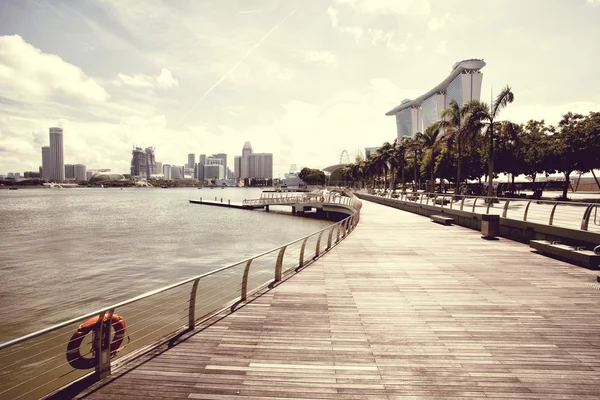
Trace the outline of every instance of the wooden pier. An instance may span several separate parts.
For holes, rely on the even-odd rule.
[[[595,399],[600,397],[600,289],[594,272],[531,252],[529,246],[508,240],[488,241],[480,239],[480,233],[463,227],[432,224],[428,218],[365,201],[360,223],[351,235],[319,260],[273,289],[169,349],[138,364],[117,369],[111,378],[82,393],[81,398],[98,399],[332,399],[448,399],[452,398]]]

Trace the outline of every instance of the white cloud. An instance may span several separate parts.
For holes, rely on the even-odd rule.
[[[55,55],[45,53],[24,41],[21,36],[15,35],[11,36],[0,36],[0,91],[4,97],[23,102],[29,102],[52,98],[58,95],[65,95],[79,100],[101,102],[107,100],[109,96],[105,89],[93,79],[89,77],[78,67],[68,63]]]
[[[431,10],[430,7],[429,0],[336,0],[340,4],[345,4],[350,6],[358,12],[365,13],[372,13],[385,14],[390,13],[420,15],[429,15]]]
[[[355,39],[356,43],[357,41],[357,44],[363,35],[363,29],[359,26],[344,26],[346,27],[341,27],[338,29],[342,32],[349,33],[353,35]]]
[[[443,53],[447,52],[446,51],[447,41],[443,40],[439,43],[438,52]]]
[[[162,89],[170,89],[179,86],[179,82],[168,69],[162,68],[160,75],[155,78],[144,74],[127,75],[123,74],[118,74],[115,84],[128,86],[136,88],[146,88],[151,89],[155,88]]]
[[[436,31],[444,28],[445,27],[447,23],[450,23],[454,22],[454,19],[452,15],[453,14],[447,13],[442,16],[438,17],[432,17],[427,23],[429,30],[434,31]]]
[[[327,51],[308,50],[310,51],[304,51],[300,53],[300,56],[304,62],[308,63],[312,63],[330,65],[337,63],[337,58],[332,52]]]
[[[338,25],[338,18],[337,20],[338,11],[331,7],[328,7],[327,12],[327,13],[329,16],[331,23],[332,27],[336,28]]]

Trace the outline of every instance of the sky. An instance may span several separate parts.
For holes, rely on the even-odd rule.
[[[445,79],[456,61],[473,58],[484,59],[482,97],[484,101],[508,83],[516,98],[500,115],[518,123],[537,118],[555,124],[564,112],[600,111],[600,51],[600,0],[459,0],[1,0],[0,5],[0,174],[37,170],[41,162],[41,147],[49,143],[48,127],[57,126],[64,128],[64,159],[67,164],[83,163],[90,168],[111,168],[114,172],[129,173],[132,146],[155,146],[157,162],[184,165],[188,154],[228,153],[230,169],[246,141],[250,141],[255,152],[274,153],[274,177],[282,177],[291,164],[319,168],[338,163],[343,149],[353,158],[366,147],[378,146],[397,137],[394,118],[383,115],[404,99],[418,97]]]

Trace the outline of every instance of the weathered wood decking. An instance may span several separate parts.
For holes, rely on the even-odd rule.
[[[498,398],[583,399],[600,397],[600,291],[594,286],[596,273],[530,252],[529,246],[506,240],[484,241],[478,232],[456,226],[448,227],[432,224],[428,218],[365,202],[359,226],[348,238],[321,259],[271,291],[194,336],[137,367],[89,393],[87,399],[191,398],[198,399],[303,399]]]

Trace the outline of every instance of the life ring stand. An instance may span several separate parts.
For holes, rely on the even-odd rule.
[[[89,358],[81,354],[80,347],[86,335],[95,328],[99,322],[99,317],[96,316],[81,324],[77,330],[70,339],[67,346],[66,359],[73,368],[78,369],[90,369],[95,367],[96,362],[95,351],[91,352]],[[114,335],[110,343],[110,351],[111,357],[115,355],[121,349],[121,345],[127,332],[126,328],[125,319],[117,315],[113,315],[111,319],[111,324],[114,330]],[[105,323],[108,319],[105,315],[104,321]]]
[[[325,201],[324,197],[322,196],[321,195],[320,201],[323,202]]]

